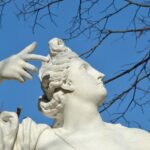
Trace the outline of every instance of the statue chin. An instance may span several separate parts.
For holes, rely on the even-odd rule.
[[[99,107],[104,101],[107,96],[107,91],[105,87],[103,85],[103,89],[102,87],[99,93],[98,106]]]
[[[88,97],[90,97],[92,101],[95,101],[96,105],[99,107],[104,101],[107,96],[107,90],[104,85],[102,81],[94,88],[93,87],[94,90],[91,89],[89,92],[89,96],[90,94],[91,92],[91,96]]]

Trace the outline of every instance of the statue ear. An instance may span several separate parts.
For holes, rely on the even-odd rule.
[[[64,90],[73,91],[74,91],[74,87],[72,81],[70,80],[65,80],[61,86]]]

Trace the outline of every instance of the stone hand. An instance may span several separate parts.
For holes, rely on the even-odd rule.
[[[34,42],[28,46],[22,50],[22,51],[15,55],[13,55],[10,57],[6,59],[1,61],[0,64],[0,80],[9,79],[17,80],[21,82],[24,82],[26,78],[27,79],[31,80],[32,79],[32,75],[28,72],[30,71],[33,72],[33,73],[38,71],[38,69],[33,65],[29,63],[28,62],[28,61],[33,60],[44,61],[48,61],[48,58],[44,56],[33,54],[32,53],[35,49],[37,44],[35,43],[37,42]]]

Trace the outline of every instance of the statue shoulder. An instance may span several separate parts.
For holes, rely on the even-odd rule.
[[[21,124],[19,124],[19,127],[17,137],[14,145],[14,149],[17,148],[21,150],[22,149],[27,149],[31,150],[36,148],[38,142],[40,137],[45,130],[50,129],[50,127],[48,125],[44,124],[38,124],[30,118],[28,117],[24,119],[23,120]]]
[[[46,144],[49,148],[50,149],[46,148],[49,150],[54,149],[55,146],[58,146],[58,137],[56,136],[54,130],[56,129],[52,129],[50,126],[48,129],[43,132],[38,140],[37,147],[35,147],[39,150],[45,150],[45,146]]]
[[[55,131],[58,128],[53,128],[45,124],[36,124],[32,119],[28,117],[23,120],[22,124],[20,124],[19,133],[21,133],[20,136],[18,136],[20,140],[23,136],[23,139],[26,139],[23,145],[26,145],[26,148],[28,146],[38,150],[50,150],[57,149],[68,146],[68,145],[65,144],[63,140],[58,137]],[[27,143],[29,144],[25,144],[26,143]],[[31,145],[32,143],[32,147]]]
[[[52,150],[56,149],[67,150],[73,149],[72,148],[71,144],[67,141],[65,139],[63,136],[58,136],[57,131],[59,129],[55,128],[49,128],[49,129],[44,131],[40,137],[38,141],[37,148],[36,146],[37,150]],[[44,146],[46,145],[47,147]]]
[[[38,139],[42,134],[45,130],[50,129],[52,128],[46,124],[38,124],[30,118],[28,117],[26,118],[25,118],[19,126],[19,132],[24,136],[22,137],[29,136],[31,140],[32,139],[37,139],[38,141]]]
[[[140,149],[145,150],[146,150],[150,149],[150,133],[142,129],[136,128],[131,128],[124,126],[120,124],[113,124],[107,123],[108,128],[113,130],[111,131],[115,132],[113,134],[119,137],[122,137],[122,141],[124,141],[124,142],[129,144],[132,148],[133,149],[142,150]],[[135,143],[137,144],[134,144]]]
[[[10,150],[13,146],[15,141],[15,137],[16,139],[19,123],[18,118],[16,113],[12,112],[3,111],[5,112],[1,112],[0,115],[0,149],[6,149]]]
[[[28,117],[24,119],[23,118],[22,124],[21,122],[20,126],[24,126],[25,128],[29,128],[29,127],[33,129],[34,128],[36,129],[36,133],[38,129],[38,131],[48,128],[49,128],[51,127],[46,124],[40,123],[38,124],[33,120],[29,117]]]
[[[121,127],[123,128],[123,135],[124,135],[126,140],[131,139],[129,140],[131,143],[138,143],[134,145],[134,144],[132,146],[140,150],[143,149],[141,150],[146,150],[150,149],[150,133],[142,129],[136,128]]]

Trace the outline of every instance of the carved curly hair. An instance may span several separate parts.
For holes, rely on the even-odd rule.
[[[49,62],[44,62],[41,67],[39,73],[39,77],[41,82],[41,86],[44,93],[44,95],[39,98],[38,106],[40,111],[45,115],[51,118],[54,118],[55,120],[53,127],[58,127],[62,126],[63,122],[63,114],[64,102],[63,104],[64,98],[64,94],[69,92],[73,92],[74,89],[72,89],[66,85],[70,84],[70,81],[68,77],[70,65],[69,65],[73,58],[78,58],[78,55],[73,52],[67,47],[66,47],[64,43],[61,39],[55,38],[51,40],[50,40],[49,44],[50,50],[51,50],[49,56],[48,54],[49,60]]]

